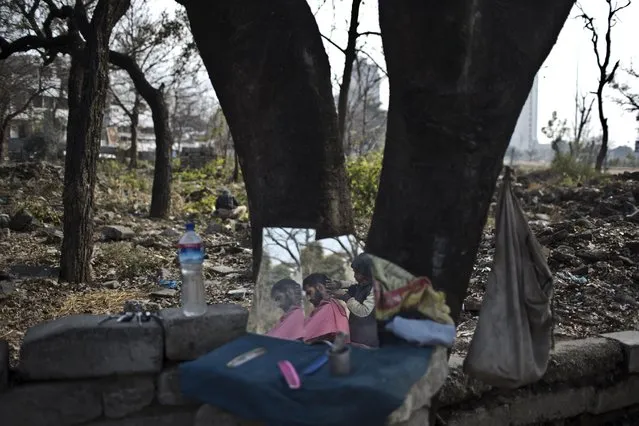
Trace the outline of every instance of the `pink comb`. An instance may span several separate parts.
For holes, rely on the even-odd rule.
[[[288,385],[290,389],[299,389],[301,385],[301,382],[298,374],[293,365],[287,360],[283,360],[278,362],[278,367]]]

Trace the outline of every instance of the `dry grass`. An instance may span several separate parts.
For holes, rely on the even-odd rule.
[[[63,300],[60,309],[55,313],[55,317],[78,314],[104,314],[109,313],[114,314],[122,311],[125,302],[133,300],[138,300],[146,297],[146,293],[138,290],[115,290],[106,289],[102,290],[91,290],[81,293],[72,293]]]

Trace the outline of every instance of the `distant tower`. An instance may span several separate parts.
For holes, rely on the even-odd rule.
[[[536,74],[534,78],[531,90],[521,111],[509,144],[510,149],[514,148],[518,151],[522,153],[529,150],[533,150],[537,147],[538,111],[538,78]]]

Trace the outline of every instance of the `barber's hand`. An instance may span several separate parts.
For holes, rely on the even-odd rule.
[[[351,296],[349,293],[343,293],[345,294],[338,295],[337,298],[345,302],[352,297]]]

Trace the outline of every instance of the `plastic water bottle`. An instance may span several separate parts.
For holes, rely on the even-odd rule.
[[[182,297],[182,307],[183,311],[186,316],[197,316],[202,315],[207,311],[206,299],[203,282],[202,267],[204,256],[204,251],[201,238],[194,231],[195,227],[193,223],[186,224],[186,231],[179,241],[178,245],[179,249],[178,253],[182,277],[181,295]]]

